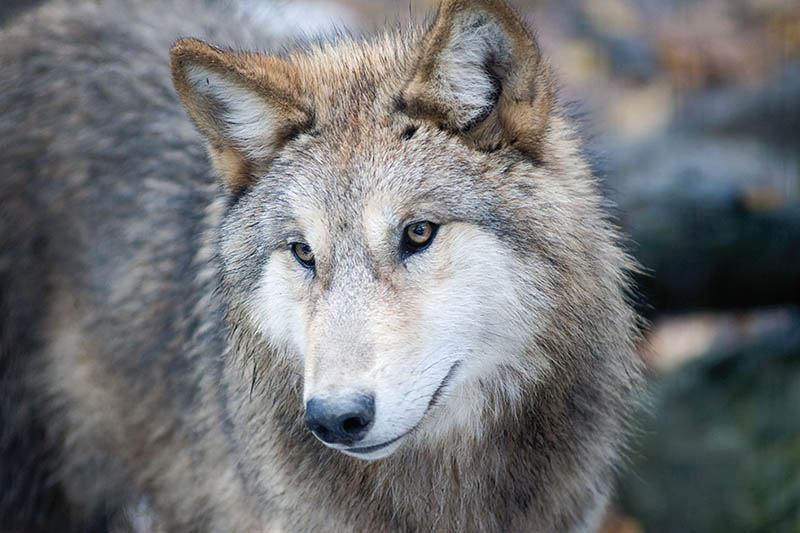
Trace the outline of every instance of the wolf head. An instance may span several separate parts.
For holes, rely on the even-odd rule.
[[[314,434],[328,446],[364,460],[385,457],[408,441],[430,444],[454,435],[480,435],[489,425],[494,411],[516,405],[522,392],[544,379],[579,342],[594,342],[593,329],[619,330],[629,325],[599,323],[610,307],[624,308],[620,289],[622,257],[605,222],[571,129],[556,108],[549,71],[529,30],[503,0],[445,0],[432,26],[423,31],[391,33],[362,42],[343,41],[300,50],[281,57],[224,51],[187,38],[174,45],[171,58],[175,86],[197,128],[206,137],[211,158],[225,185],[230,202],[218,237],[227,297],[269,349],[263,358],[278,358],[302,375],[305,421]]]

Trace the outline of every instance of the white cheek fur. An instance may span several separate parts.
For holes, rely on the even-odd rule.
[[[518,368],[516,375],[524,375],[535,379],[549,369],[549,361],[526,358],[525,350],[539,326],[532,317],[543,316],[550,304],[544,294],[533,289],[520,290],[524,286],[531,287],[530,283],[523,284],[517,279],[519,275],[515,257],[508,251],[508,247],[493,235],[474,226],[460,224],[447,228],[447,247],[436,260],[446,260],[451,264],[450,273],[443,282],[432,286],[425,295],[422,311],[427,329],[422,349],[422,367],[436,366],[439,373],[457,361],[461,363],[454,378],[440,402],[444,408],[439,410],[435,423],[427,424],[428,431],[444,436],[457,429],[474,434],[481,431],[485,421],[487,405],[492,405],[482,394],[488,392],[512,400],[520,396],[522,383],[499,374],[501,368]],[[425,387],[426,377],[420,376],[421,387]],[[478,380],[482,387],[474,386]]]
[[[525,351],[540,326],[534,318],[544,316],[551,302],[533,284],[521,282],[517,259],[505,244],[492,234],[473,225],[453,223],[442,227],[430,249],[409,260],[407,272],[416,293],[419,317],[416,328],[384,331],[378,337],[383,339],[382,349],[376,355],[379,371],[372,375],[376,388],[376,421],[369,438],[371,443],[393,438],[422,423],[412,438],[429,441],[447,438],[455,434],[478,435],[486,425],[487,407],[505,399],[513,405],[523,390],[523,383],[513,376],[523,376],[533,381],[549,370],[550,362],[543,358],[531,358]],[[437,408],[426,415],[431,398],[456,363],[457,367],[438,399]],[[384,302],[379,313],[392,315],[390,303]],[[517,372],[502,372],[510,368]],[[527,264],[536,259],[526,258]],[[486,395],[494,396],[494,403]]]
[[[297,263],[290,253],[276,252],[271,255],[262,273],[261,279],[248,303],[248,310],[251,318],[261,334],[267,339],[272,348],[279,352],[297,353],[302,357],[305,351],[306,341],[306,320],[301,303],[294,292],[298,290],[298,277],[307,275]]]

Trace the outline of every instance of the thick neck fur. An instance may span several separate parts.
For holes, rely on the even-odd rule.
[[[245,445],[264,424],[270,425],[271,453],[280,458],[286,471],[280,480],[270,479],[270,471],[261,472],[258,463],[239,465],[247,493],[254,495],[252,504],[273,519],[277,511],[295,530],[414,531],[579,531],[595,527],[598,516],[590,511],[604,507],[616,452],[607,443],[619,441],[624,431],[620,421],[628,400],[620,389],[616,357],[599,354],[586,360],[564,357],[565,363],[548,376],[547,381],[528,385],[517,405],[487,402],[486,427],[478,435],[452,434],[447,439],[426,442],[422,432],[389,458],[373,462],[360,461],[324,447],[302,424],[302,379],[286,359],[270,353],[241,327],[232,335],[236,364],[232,376],[257,372],[251,388],[241,388],[241,379],[231,382],[230,414],[234,422],[233,445],[245,452],[240,457],[252,458]],[[592,368],[579,371],[569,367],[580,364]],[[274,493],[276,484],[282,488],[279,494]]]

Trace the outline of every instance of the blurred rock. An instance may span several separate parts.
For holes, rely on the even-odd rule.
[[[751,136],[777,147],[790,150],[796,157],[800,152],[800,61],[788,63],[757,86],[734,86],[685,96],[676,116],[675,125],[677,130],[688,130],[718,135],[724,138],[740,138]]]
[[[777,307],[775,308],[758,308],[734,312],[695,312],[686,314],[662,316],[656,319],[647,333],[647,340],[642,347],[642,355],[648,366],[662,373],[673,370],[680,365],[711,351],[726,351],[734,349],[738,346],[752,342],[758,338],[787,330],[797,322],[800,311],[795,307]]]
[[[611,61],[613,72],[617,77],[641,83],[645,82],[659,75],[660,71],[656,50],[652,43],[648,39],[629,37],[609,36],[600,40],[600,44],[606,49]]]
[[[800,63],[789,63],[758,86],[739,86],[684,93],[676,100],[669,98],[669,89],[638,89],[639,95],[631,94],[634,89],[618,90],[620,101],[605,108],[606,123],[614,126],[615,135],[602,135],[595,139],[593,150],[606,156],[597,160],[597,172],[604,177],[607,193],[619,206],[619,221],[632,237],[631,251],[648,271],[637,280],[650,306],[643,310],[650,315],[666,311],[715,308],[740,309],[750,306],[800,303],[800,97]]]
[[[581,35],[584,40],[591,40],[595,47],[603,56],[608,58],[612,76],[629,82],[644,83],[657,75],[660,68],[655,47],[647,31],[648,25],[637,2],[629,0],[586,0],[575,10],[564,9],[571,15],[572,30]]]
[[[654,133],[662,130],[670,123],[674,111],[673,92],[666,83],[652,83],[648,85],[622,89],[618,91],[619,99],[605,109],[605,121],[613,127],[622,142],[646,138]]]

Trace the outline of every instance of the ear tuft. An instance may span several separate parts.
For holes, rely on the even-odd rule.
[[[513,144],[524,151],[537,155],[552,107],[553,93],[549,71],[541,58],[539,48],[532,35],[505,0],[444,0],[434,24],[423,41],[418,62],[401,96],[407,113],[434,121],[444,128],[461,135],[483,149],[500,144]]]
[[[194,39],[181,39],[171,48],[171,65],[174,85],[190,116],[198,129],[207,139],[212,160],[231,191],[239,194],[251,184],[254,171],[267,165],[286,141],[299,131],[310,127],[314,115],[310,100],[303,95],[299,75],[295,68],[283,60],[274,57],[224,51]]]

